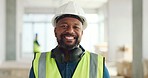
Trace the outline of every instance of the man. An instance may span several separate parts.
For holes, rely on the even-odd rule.
[[[72,1],[62,6],[58,9],[56,14],[53,18],[53,26],[55,27],[54,32],[55,32],[55,36],[57,39],[58,45],[50,52],[40,53],[36,53],[34,58],[32,67],[30,71],[30,78],[110,78],[109,75],[107,68],[105,66],[104,62],[104,58],[100,55],[95,54],[87,51],[79,44],[81,40],[82,34],[83,36],[83,31],[87,26],[87,22],[84,16],[83,17],[84,12],[83,12],[82,8],[81,8],[73,2]]]
[[[33,52],[36,53],[37,53],[41,51],[40,49],[40,45],[38,41],[38,34],[36,32],[35,38],[33,42]]]

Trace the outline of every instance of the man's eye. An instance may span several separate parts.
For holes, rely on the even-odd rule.
[[[60,25],[61,28],[67,28],[67,25]]]
[[[75,29],[80,29],[80,27],[78,26],[74,26]]]

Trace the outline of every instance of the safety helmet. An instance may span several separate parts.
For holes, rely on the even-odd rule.
[[[79,18],[79,21],[80,19],[83,25],[83,31],[87,26],[87,21],[85,17],[85,14],[82,8],[74,2],[73,1],[69,1],[69,2],[63,5],[56,10],[56,13],[52,20],[52,25],[55,27],[58,20],[61,16],[65,16],[66,17],[65,15],[69,15],[76,16],[76,18]]]

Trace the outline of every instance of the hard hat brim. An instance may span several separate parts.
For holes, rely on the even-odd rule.
[[[87,25],[87,21],[85,17],[83,16],[78,15],[74,14],[57,14],[53,17],[52,22],[53,27],[56,27],[56,24],[58,20],[61,20],[58,18],[63,17],[61,18],[70,17],[70,16],[61,17],[64,15],[72,15],[76,16],[80,18],[81,19],[79,19],[81,23],[82,21],[83,26],[83,30],[86,29]],[[78,19],[78,18],[77,17],[77,19]]]

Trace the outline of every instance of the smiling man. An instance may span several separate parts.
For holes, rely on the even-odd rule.
[[[55,28],[54,30],[55,36],[57,40],[58,44],[51,52],[40,53],[36,53],[34,58],[32,67],[30,71],[30,75],[29,78],[110,78],[109,75],[108,71],[104,63],[104,57],[100,55],[92,53],[89,53],[91,52],[85,50],[80,44],[81,39],[83,34],[83,32],[87,26],[87,22],[85,17],[83,16],[84,14],[83,10],[78,5],[71,1],[66,4],[65,4],[58,9],[56,14],[53,18],[53,23],[52,23]]]
[[[65,16],[65,18],[59,20],[56,25],[55,30],[55,35],[57,39],[59,45],[57,46],[59,46],[66,49],[72,49],[78,46],[80,42],[83,32],[82,26],[82,22],[81,22],[73,16],[73,18],[71,15],[66,14],[62,16]]]

